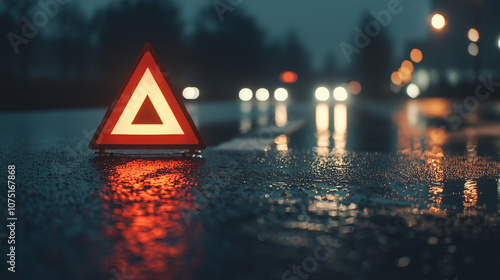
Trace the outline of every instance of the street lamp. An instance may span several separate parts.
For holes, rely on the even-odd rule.
[[[446,24],[446,20],[443,15],[437,13],[433,15],[431,21],[432,26],[437,30],[440,30],[444,28]]]
[[[471,28],[468,33],[468,37],[470,41],[475,42],[479,41],[480,35],[477,29],[473,28]]]

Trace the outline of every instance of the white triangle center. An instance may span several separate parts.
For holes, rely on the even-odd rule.
[[[147,68],[145,72],[133,93],[128,103],[124,109],[111,133],[113,135],[183,135],[184,133],[154,78],[149,68]],[[147,96],[149,97],[158,114],[163,124],[132,124]]]

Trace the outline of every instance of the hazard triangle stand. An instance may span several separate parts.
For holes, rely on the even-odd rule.
[[[120,90],[106,113],[89,145],[89,149],[95,149],[103,152],[107,149],[183,149],[192,152],[199,149],[204,149],[206,145],[183,103],[181,98],[167,75],[151,45],[147,42],[141,51]]]

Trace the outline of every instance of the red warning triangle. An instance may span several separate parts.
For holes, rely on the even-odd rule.
[[[176,91],[168,76],[164,76],[165,71],[150,44],[146,43],[143,48],[116,98],[108,110],[89,145],[90,149],[204,149],[206,145],[184,105],[180,96]]]

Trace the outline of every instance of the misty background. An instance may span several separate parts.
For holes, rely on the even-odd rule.
[[[43,0],[39,2],[21,0],[0,3],[0,27],[3,35],[0,57],[0,80],[3,84],[1,110],[8,110],[108,106],[113,99],[145,42],[151,42],[179,92],[190,85],[200,88],[200,101],[223,100],[237,100],[239,89],[246,87],[252,89],[286,87],[293,101],[311,101],[318,86],[334,87],[357,80],[362,86],[362,92],[355,98],[375,98],[379,99],[406,98],[403,85],[395,85],[391,80],[391,73],[397,71],[403,61],[409,60],[411,50],[417,48],[423,52],[423,61],[415,64],[413,80],[422,90],[422,97],[440,96],[451,97],[467,96],[473,93],[479,75],[498,77],[500,70],[500,22],[494,11],[500,10],[500,1],[446,0],[399,1],[400,13],[392,14],[386,26],[380,26],[380,32],[369,38],[369,43],[348,59],[340,46],[343,42],[355,47],[356,28],[362,30],[376,19],[372,14],[387,10],[392,0],[373,0],[305,1],[300,0],[210,1],[197,0],[181,1],[145,1],[123,0],[93,1]],[[470,55],[467,31],[472,27],[480,30],[479,55]],[[447,19],[445,30],[437,33],[430,25],[430,18],[434,12],[443,13]],[[294,71],[298,77],[297,83],[289,84],[280,81],[279,75],[285,71]]]

